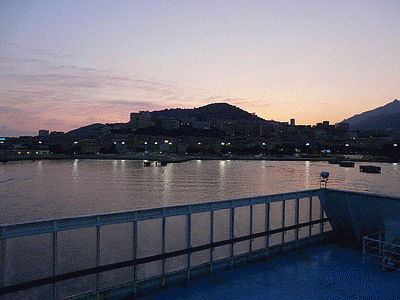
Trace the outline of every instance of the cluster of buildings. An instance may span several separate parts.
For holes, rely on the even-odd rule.
[[[261,120],[222,120],[218,119],[198,120],[192,117],[184,120],[161,117],[154,118],[151,112],[143,111],[130,114],[130,121],[126,123],[99,125],[88,130],[84,128],[67,133],[44,130],[40,130],[38,135],[33,137],[26,136],[17,138],[0,138],[0,154],[2,158],[12,155],[87,155],[112,154],[129,155],[137,153],[158,154],[169,154],[226,155],[304,155],[353,154],[398,156],[397,142],[400,138],[399,134],[376,133],[372,135],[349,131],[349,124],[343,123],[332,125],[327,120],[312,126],[295,125],[295,120],[291,119],[289,123]]]

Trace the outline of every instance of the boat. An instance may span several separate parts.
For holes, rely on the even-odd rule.
[[[354,162],[350,162],[342,161],[344,162],[340,162],[339,165],[339,166],[344,167],[354,167],[355,165],[355,163]]]
[[[331,159],[327,162],[330,164],[339,164],[341,161],[339,159],[335,158]]]
[[[381,167],[377,166],[369,165],[361,165],[360,168],[360,172],[371,173],[381,173]]]

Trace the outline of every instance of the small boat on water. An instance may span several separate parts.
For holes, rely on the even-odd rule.
[[[360,166],[360,172],[371,173],[381,173],[381,167],[377,166],[367,165],[363,165],[365,166]]]
[[[344,162],[340,162],[339,165],[339,166],[344,167],[354,167],[355,165],[355,163],[354,162],[350,162],[342,161]]]
[[[327,162],[330,164],[339,164],[341,162],[338,158],[334,158],[332,159],[331,159]]]

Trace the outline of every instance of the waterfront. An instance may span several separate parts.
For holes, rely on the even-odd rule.
[[[344,168],[324,162],[292,161],[232,161],[228,160],[212,161],[200,160],[164,166],[156,166],[144,167],[142,161],[117,160],[66,160],[58,161],[45,160],[12,162],[0,165],[0,198],[2,209],[0,213],[0,224],[7,224],[11,223],[122,211],[156,207],[230,199],[296,191],[319,188],[320,181],[319,176],[322,171],[330,172],[328,184],[331,188],[396,196],[400,196],[400,165],[384,163],[373,163],[382,167],[382,174],[368,174],[359,172],[359,165],[368,163],[356,163],[355,168]]]

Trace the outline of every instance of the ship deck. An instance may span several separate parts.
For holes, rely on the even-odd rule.
[[[377,265],[363,264],[362,250],[333,243],[328,243],[308,247],[274,256],[253,264],[237,267],[231,270],[220,271],[207,277],[195,279],[188,285],[183,286],[178,284],[144,294],[139,295],[138,299],[203,299],[306,299],[400,299],[400,272],[383,272]]]

